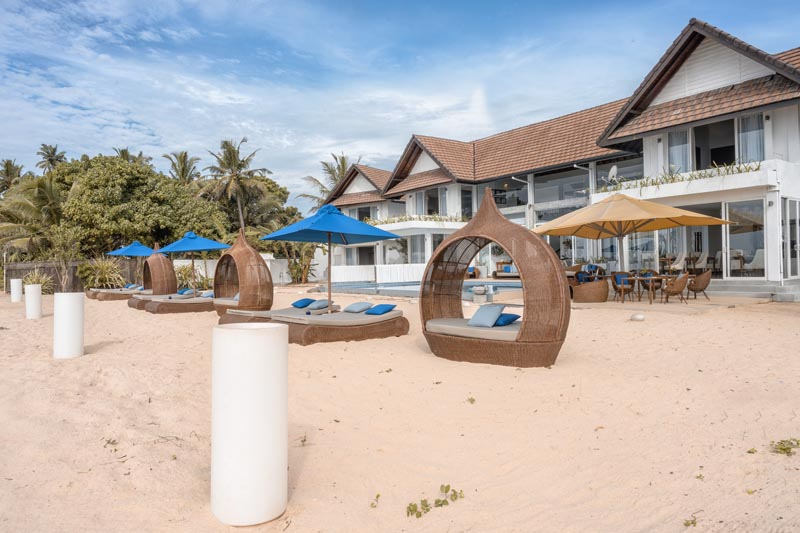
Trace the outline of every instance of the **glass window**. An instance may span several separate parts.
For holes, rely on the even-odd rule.
[[[346,265],[351,266],[358,265],[358,256],[356,248],[345,248],[346,258]]]
[[[414,198],[415,215],[421,216],[425,214],[424,193],[421,191],[415,193]]]
[[[469,220],[473,215],[473,191],[472,187],[461,187],[461,214],[462,218]]]
[[[477,187],[481,190],[487,186],[492,189],[495,202],[499,208],[527,205],[528,199],[527,178],[523,176],[517,179],[521,180],[509,178],[494,181],[487,184],[481,184]]]
[[[607,264],[607,269],[609,272],[616,271],[618,258],[617,249],[618,242],[616,238],[605,238],[601,240],[602,256],[605,260]]]
[[[764,209],[763,200],[756,200],[728,203],[728,219],[733,223],[728,226],[728,254],[729,274],[733,277],[742,277],[746,276],[763,277],[765,272],[764,235]]]
[[[534,177],[534,200],[536,203],[588,197],[589,192],[589,176],[588,172],[580,169],[573,170]]]
[[[367,219],[372,217],[374,208],[367,206],[365,207],[361,207],[350,209],[350,217],[356,218],[360,221],[363,221]]]
[[[425,215],[438,215],[440,211],[439,210],[439,198],[438,189],[435,188],[424,191],[425,197]]]
[[[717,166],[729,165],[735,162],[735,135],[734,120],[730,119],[693,128],[694,158],[694,166],[696,170],[708,169]]]
[[[438,199],[439,213],[442,217],[447,215],[447,190],[444,186],[438,189],[438,194],[439,192]]]
[[[739,117],[739,161],[744,163],[764,161],[764,138],[763,117],[762,113],[758,113]]]
[[[655,240],[654,231],[629,234],[628,239],[628,269],[632,271],[645,269],[650,270],[656,270],[658,269],[655,247]]]
[[[410,237],[410,255],[411,263],[426,263],[425,254],[425,239],[424,235],[414,235]]]
[[[689,145],[689,130],[682,130],[684,131],[670,132],[668,135],[668,157],[669,169],[671,173],[682,173],[691,171]]]
[[[441,234],[432,234],[432,246],[434,251],[441,245],[444,240],[446,236],[447,235]]]
[[[598,188],[610,186],[623,182],[641,179],[644,175],[643,168],[643,157],[639,157],[625,160],[598,164],[596,172]],[[611,171],[616,166],[616,173]],[[615,174],[613,177],[609,174]]]

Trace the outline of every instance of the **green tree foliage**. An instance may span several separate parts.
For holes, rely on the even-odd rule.
[[[67,162],[66,161],[65,151],[58,152],[58,145],[52,145],[42,144],[37,154],[42,159],[35,165],[43,170],[45,174],[50,172],[56,168],[61,163]]]
[[[181,151],[161,156],[170,161],[170,168],[169,173],[172,178],[185,185],[189,184],[200,178],[201,174],[196,165],[200,161],[200,157],[190,157],[187,151]]]
[[[63,216],[63,197],[62,188],[55,180],[52,175],[21,180],[8,191],[0,202],[0,244],[8,245],[33,255],[39,254],[50,245],[46,235],[49,228],[61,223]]]
[[[325,201],[332,191],[341,180],[343,180],[351,164],[348,156],[343,153],[339,155],[331,153],[332,161],[320,161],[323,174],[323,178],[321,179],[311,176],[307,176],[302,179],[317,192],[313,194],[304,193],[297,196],[303,198],[313,201],[313,205],[311,212],[315,212],[324,205]],[[361,161],[359,157],[355,164]]]
[[[17,183],[19,182],[22,176],[22,165],[17,165],[15,160],[5,159],[0,164],[0,195]]]
[[[65,224],[78,228],[83,252],[88,255],[99,254],[136,239],[151,243],[166,243],[178,238],[186,231],[191,230],[212,238],[222,236],[225,227],[223,214],[216,205],[194,196],[187,188],[146,166],[135,162],[129,162],[120,157],[97,156],[91,159],[72,186],[64,208]]]

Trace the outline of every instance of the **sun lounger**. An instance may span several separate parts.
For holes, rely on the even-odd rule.
[[[440,334],[453,336],[503,341],[516,341],[520,328],[521,322],[515,322],[507,326],[484,327],[468,326],[469,319],[461,318],[438,318],[428,320],[426,327],[427,331]]]
[[[291,317],[295,316],[300,317],[305,316],[309,313],[316,315],[328,314],[328,309],[308,310],[301,308],[290,307],[282,309],[259,311],[232,309],[228,309],[227,313],[220,317],[219,324],[257,322],[266,322],[272,319],[273,314],[279,314]],[[333,311],[336,312],[340,310],[340,306],[334,304]]]
[[[130,297],[128,301],[128,306],[138,310],[144,310],[148,302],[155,301],[162,301],[183,300],[195,298],[195,296],[191,294],[176,294],[162,295],[146,295],[136,294]],[[203,298],[203,300],[210,301],[213,308],[213,301],[208,298]]]
[[[111,301],[128,299],[132,296],[137,295],[152,295],[152,290],[129,289],[119,288],[103,289],[105,288],[91,288],[86,292],[88,299],[95,299],[99,301]]]
[[[214,311],[214,304],[213,299],[201,297],[191,297],[187,298],[161,299],[153,299],[145,302],[144,310],[150,313],[157,314],[186,313],[189,312],[199,312]]]

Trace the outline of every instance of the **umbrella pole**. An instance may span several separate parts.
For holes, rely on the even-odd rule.
[[[328,313],[331,314],[332,312],[332,253],[332,234],[328,231]]]
[[[618,247],[619,267],[619,271],[625,271],[624,264],[624,259],[623,242],[624,236],[620,235],[618,237],[617,235]]]
[[[196,278],[195,267],[194,256],[194,252],[189,253],[191,257],[192,279],[192,288],[193,292],[196,292]]]

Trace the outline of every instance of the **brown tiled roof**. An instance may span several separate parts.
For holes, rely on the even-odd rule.
[[[596,141],[601,132],[627,100],[619,100],[613,102],[542,122],[533,124],[501,133],[475,141],[475,158],[476,170],[474,179],[478,181],[525,171],[549,168],[621,153],[616,150],[599,147]]]
[[[463,180],[469,180],[474,179],[474,166],[473,162],[474,154],[474,148],[473,143],[435,137],[417,135],[413,136],[419,141],[437,163],[438,163],[455,178]]]
[[[619,127],[626,126],[630,118],[646,111],[655,96],[671,78],[680,66],[704,39],[711,38],[753,60],[767,66],[791,80],[800,83],[800,66],[793,62],[795,49],[785,52],[786,56],[769,54],[703,21],[693,18],[643,80],[628,101],[605,129],[597,142],[602,146],[612,145],[611,138],[619,138],[616,131]]]
[[[800,69],[800,47],[792,49],[773,55],[778,59],[796,68]]]
[[[329,203],[337,207],[348,206],[359,204],[380,202],[383,201],[380,191],[372,191],[355,193],[345,194],[338,197]]]
[[[617,129],[609,139],[616,140],[675,126],[788,100],[800,98],[800,85],[779,75],[773,75],[686,97],[652,106]]]
[[[354,167],[360,172],[380,190],[382,190],[388,181],[391,175],[390,171],[385,170],[360,164],[355,164]]]
[[[404,179],[384,193],[386,197],[396,196],[420,189],[433,186],[452,182],[452,178],[440,169],[435,169],[428,171],[414,174]]]

